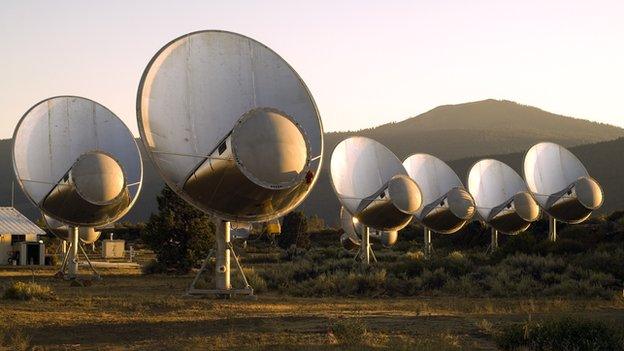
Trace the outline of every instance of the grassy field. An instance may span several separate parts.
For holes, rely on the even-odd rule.
[[[38,283],[52,286],[55,299],[23,301],[0,300],[0,318],[4,334],[2,338],[6,349],[87,350],[189,349],[311,350],[382,349],[428,350],[497,349],[493,336],[502,325],[550,316],[570,315],[587,317],[622,324],[624,320],[624,300],[619,297],[610,300],[514,299],[438,297],[388,298],[294,298],[269,293],[261,295],[255,301],[243,299],[219,300],[190,298],[184,296],[185,289],[191,280],[191,276],[142,275],[137,270],[104,270],[103,279],[88,287],[71,287],[69,282],[52,278],[53,269],[34,271],[34,279]],[[33,273],[29,270],[4,269],[0,271],[0,285],[5,289],[14,281],[32,281]]]

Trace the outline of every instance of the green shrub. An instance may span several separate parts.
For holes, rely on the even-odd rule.
[[[604,247],[599,247],[595,250],[572,258],[571,263],[585,269],[612,274],[617,279],[621,281],[624,280],[624,250],[622,247],[602,246]]]
[[[249,285],[253,288],[255,294],[256,293],[261,293],[267,291],[267,284],[263,277],[258,274],[253,268],[244,268],[245,275],[248,281]]]
[[[193,267],[199,267],[208,254],[214,243],[216,229],[211,217],[183,200],[171,189],[166,185],[157,197],[158,213],[152,215],[141,233],[141,239],[156,255],[159,262],[167,266],[171,272],[182,273],[189,273]]]
[[[52,300],[56,298],[56,297],[53,291],[49,286],[45,285],[41,285],[36,283],[30,282],[18,282],[20,281],[12,283],[10,287],[5,290],[3,297],[4,299],[17,300],[27,301],[28,300]]]
[[[526,349],[531,350],[573,350],[577,351],[624,350],[624,340],[622,327],[608,324],[602,321],[587,320],[572,318],[561,318],[539,322],[529,321],[525,323],[506,326],[496,338],[497,345],[504,350]]]

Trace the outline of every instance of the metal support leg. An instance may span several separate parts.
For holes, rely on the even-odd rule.
[[[370,263],[370,231],[368,227],[364,227],[364,229],[361,240],[361,246],[360,251],[362,262],[367,265],[371,264]]]
[[[498,232],[496,229],[492,228],[491,229],[491,241],[486,251],[486,253],[492,253],[499,249],[498,240]]]
[[[497,230],[492,228],[491,239],[492,250],[494,251],[498,249],[499,245],[498,244],[498,232]]]
[[[230,273],[230,250],[229,246],[230,240],[230,221],[221,221],[217,227],[216,236],[216,261],[215,278],[216,290],[231,290]]]
[[[232,255],[233,256],[238,269],[241,275],[245,285],[245,289],[249,289],[251,292],[250,296],[251,295],[253,295],[253,289],[248,282],[248,281],[241,265],[236,254],[233,246],[230,241],[229,245]]]
[[[61,266],[59,270],[56,274],[57,277],[63,277],[65,274],[65,269],[66,269],[70,251],[68,249],[67,251],[63,257],[63,260]],[[71,249],[71,242],[69,245],[69,249]]]
[[[426,257],[430,257],[432,255],[433,249],[431,237],[431,230],[425,227],[424,230],[424,253]]]
[[[372,250],[372,245],[369,245],[370,251],[370,255],[375,263],[377,263],[378,262],[375,254],[373,248]]]
[[[549,217],[549,232],[548,237],[551,242],[555,242],[557,239],[557,226],[556,219],[553,217]]]
[[[224,297],[228,298],[235,294],[253,296],[253,290],[249,284],[238,259],[233,250],[233,246],[230,240],[230,222],[226,221],[221,221],[217,223],[216,240],[216,248],[214,251],[215,263],[216,265],[214,275],[215,285],[215,289],[200,289],[194,288],[200,276],[206,269],[210,261],[210,255],[204,262],[200,270],[195,277],[188,290],[188,295],[214,295],[220,297]],[[245,286],[243,289],[232,289],[231,282],[230,253],[234,256],[235,262],[243,278]]]
[[[78,227],[72,226],[69,229],[70,238],[71,242],[71,246],[69,251],[68,270],[68,278],[72,279],[76,278],[78,274],[78,254],[79,238]]]
[[[80,249],[85,257],[86,261],[88,262],[88,264],[94,275],[98,280],[102,278],[101,277],[94,267],[91,262],[82,245],[79,245]]]
[[[210,263],[210,259],[213,257],[214,253],[214,249],[211,249],[209,252],[200,269],[196,275],[189,288],[189,291],[193,290],[201,275],[206,269]]]

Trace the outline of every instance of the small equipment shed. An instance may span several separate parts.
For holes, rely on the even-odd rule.
[[[43,265],[45,260],[45,245],[39,242],[39,236],[47,233],[35,224],[13,207],[0,207],[0,265],[7,265],[13,262],[22,265],[32,264]]]

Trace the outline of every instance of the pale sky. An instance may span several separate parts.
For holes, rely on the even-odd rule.
[[[9,138],[22,114],[35,103],[50,96],[68,94],[88,97],[110,108],[137,134],[135,104],[137,86],[143,70],[152,56],[171,39],[192,31],[207,29],[222,29],[241,33],[260,41],[275,50],[295,68],[309,87],[319,107],[326,131],[361,129],[414,116],[437,106],[491,98],[512,100],[561,114],[624,126],[624,1],[529,0],[525,1],[479,0],[463,1],[336,1],[209,1],[55,1],[1,0],[0,8],[0,138]]]

